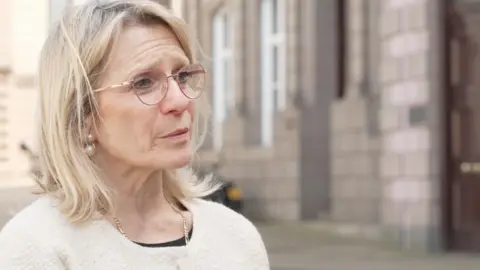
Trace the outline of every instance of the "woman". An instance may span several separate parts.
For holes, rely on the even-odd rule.
[[[153,1],[143,0],[96,2],[75,7],[67,13],[49,35],[42,50],[39,71],[40,97],[39,160],[42,167],[42,177],[38,180],[43,196],[12,219],[0,232],[0,270],[36,269],[102,270],[163,269],[243,269],[269,269],[266,251],[261,238],[255,227],[243,217],[221,205],[199,199],[216,188],[209,180],[198,181],[185,167],[189,165],[205,131],[206,123],[205,69],[195,60],[184,22]]]

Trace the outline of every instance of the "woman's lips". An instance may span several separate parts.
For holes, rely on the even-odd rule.
[[[188,138],[189,130],[188,128],[179,128],[181,129],[176,129],[176,130],[162,137],[164,139],[179,139]]]

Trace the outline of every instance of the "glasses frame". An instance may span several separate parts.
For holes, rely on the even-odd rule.
[[[162,84],[166,89],[162,97],[156,103],[152,104],[144,102],[140,97],[136,90],[134,89],[135,94],[140,102],[148,106],[154,106],[158,104],[163,100],[167,93],[169,89],[168,80],[172,77],[178,85],[178,77],[180,73],[185,71],[185,67],[186,68],[193,66],[199,67],[199,70],[193,73],[197,74],[201,72],[205,77],[207,72],[203,65],[198,63],[194,63],[184,67],[174,74],[168,75],[163,72],[165,76],[166,81]],[[117,88],[129,86],[131,87],[135,80],[136,79],[132,79],[121,83],[103,87],[93,90],[94,93],[101,92]],[[201,92],[198,96],[193,98],[189,96],[181,89],[180,90],[185,97],[192,100],[199,98],[203,94],[205,90],[205,85]]]

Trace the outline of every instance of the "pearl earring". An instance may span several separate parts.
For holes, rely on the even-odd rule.
[[[93,142],[93,137],[90,133],[87,137],[86,146],[84,150],[87,156],[92,157],[95,153],[95,144]]]

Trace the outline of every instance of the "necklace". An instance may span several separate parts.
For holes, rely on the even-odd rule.
[[[183,223],[183,227],[185,243],[187,244],[189,243],[189,239],[188,224],[187,219],[178,208],[174,206],[171,202],[167,200],[167,201],[175,212],[179,214],[181,216]],[[117,230],[125,237],[130,240],[131,240],[124,231],[118,218],[117,217],[113,217]]]

